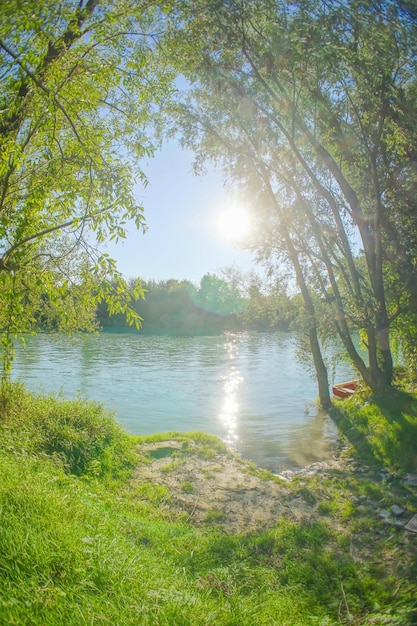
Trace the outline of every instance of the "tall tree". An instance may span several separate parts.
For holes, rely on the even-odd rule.
[[[329,327],[340,336],[348,355],[368,385],[376,392],[391,386],[393,369],[390,335],[394,324],[410,315],[416,294],[416,213],[415,209],[417,128],[416,79],[417,41],[416,15],[410,2],[359,0],[342,1],[304,0],[296,3],[277,0],[232,0],[225,2],[197,0],[191,7],[185,2],[171,37],[179,51],[177,63],[191,85],[186,95],[180,94],[176,108],[185,144],[197,152],[197,164],[209,158],[221,164],[230,178],[242,186],[252,198],[260,227],[258,237],[252,245],[265,263],[277,258],[291,264],[304,298],[312,350],[315,357],[322,403],[328,404],[327,380],[319,343],[325,304],[326,333]],[[368,352],[368,363],[363,360],[352,339],[352,331],[359,330]]]
[[[164,3],[147,0],[67,0],[61,1],[11,0],[0,4],[0,62],[1,74],[0,113],[0,326],[4,329],[3,343],[9,346],[10,336],[29,328],[33,312],[40,301],[61,303],[60,309],[66,312],[70,327],[91,326],[95,303],[103,298],[109,300],[111,310],[127,312],[133,322],[136,314],[129,307],[125,282],[113,262],[99,247],[108,238],[117,240],[124,237],[126,222],[133,221],[139,229],[145,226],[143,211],[134,194],[134,182],[146,184],[146,178],[137,161],[153,152],[147,124],[158,105],[168,92],[171,78],[158,53],[158,41],[162,28]],[[70,316],[69,298],[76,293],[78,305]],[[87,315],[79,315],[80,308],[91,312]],[[134,296],[141,291],[139,282]],[[61,304],[67,295],[67,307]]]

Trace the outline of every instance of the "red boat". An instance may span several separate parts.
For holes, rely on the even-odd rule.
[[[359,381],[353,380],[354,381],[349,381],[342,383],[337,384],[332,387],[333,394],[340,398],[346,398],[351,396],[355,391],[358,385]]]

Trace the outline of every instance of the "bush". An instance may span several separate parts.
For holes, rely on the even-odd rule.
[[[129,469],[134,464],[133,438],[123,431],[112,415],[105,410],[102,405],[81,399],[69,400],[52,396],[39,396],[31,394],[20,384],[12,384],[4,388],[0,397],[0,439],[7,448],[19,454],[32,455],[46,455],[52,458],[68,472],[79,476],[83,475],[100,476],[111,474],[116,475]]]

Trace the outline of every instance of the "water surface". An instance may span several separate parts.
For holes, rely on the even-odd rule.
[[[132,434],[149,434],[157,432],[200,430],[220,436],[246,458],[265,468],[276,471],[328,458],[333,454],[336,432],[331,420],[316,408],[317,388],[305,367],[296,360],[296,337],[286,333],[266,334],[244,333],[205,337],[174,337],[133,334],[102,333],[98,335],[73,338],[41,334],[27,339],[26,348],[18,347],[14,367],[13,378],[23,380],[32,391],[51,393],[60,392],[66,397],[80,396],[102,402]],[[351,377],[350,369],[346,366],[339,370],[339,378]]]

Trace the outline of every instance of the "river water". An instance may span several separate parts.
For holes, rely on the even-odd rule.
[[[296,354],[296,338],[288,333],[260,334],[242,333],[203,337],[173,337],[103,332],[99,334],[70,338],[59,335],[39,335],[27,338],[25,347],[17,346],[13,377],[24,382],[31,391],[46,393],[60,393],[69,398],[77,396],[101,402],[114,413],[123,426],[132,434],[149,434],[157,432],[201,430],[219,436],[244,457],[271,471],[277,471],[332,457],[336,438],[336,430],[331,420],[316,408],[317,389],[305,366],[299,363]],[[338,378],[343,379],[352,376],[347,365],[339,367]]]

